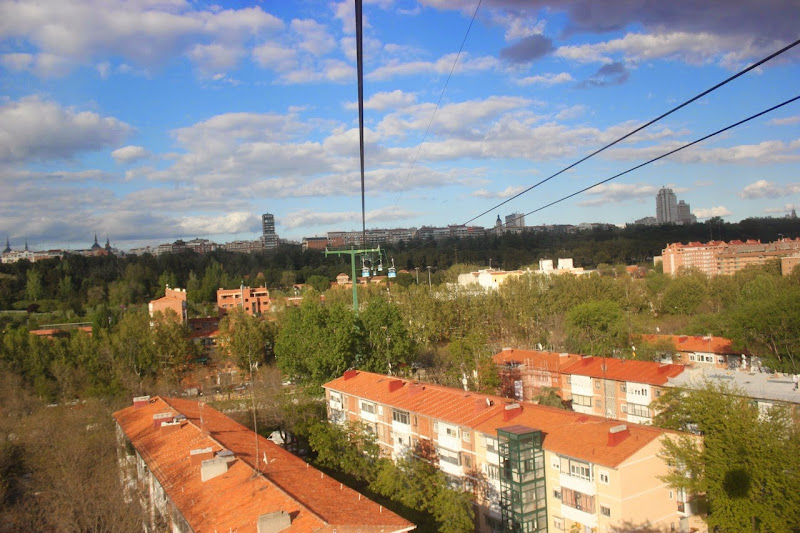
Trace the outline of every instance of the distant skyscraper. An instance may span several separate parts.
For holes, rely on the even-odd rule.
[[[678,220],[685,225],[689,224],[693,224],[697,222],[696,216],[692,214],[690,209],[690,205],[682,200],[680,200],[677,205],[678,216]]]
[[[275,232],[275,228],[274,215],[266,213],[262,215],[262,237],[261,237],[263,248],[266,250],[274,250],[278,245],[278,236]]]
[[[671,188],[661,188],[656,197],[656,216],[658,224],[671,223],[679,222],[678,206],[676,196]]]
[[[520,213],[513,213],[506,216],[505,219],[505,223],[506,227],[521,227],[519,228],[525,227],[525,223],[524,214]]]

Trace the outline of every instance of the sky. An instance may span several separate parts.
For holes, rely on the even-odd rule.
[[[95,235],[121,249],[203,237],[218,242],[259,237],[261,213],[273,213],[279,237],[294,240],[361,228],[354,1],[301,0],[218,2],[171,0],[0,0],[0,227],[14,247],[87,249]],[[528,212],[800,94],[800,45],[571,170],[498,207],[494,206],[798,38],[799,5],[796,0],[700,2],[694,0],[602,2],[587,0],[483,0],[467,35],[478,0],[364,0],[365,206],[368,229],[465,223],[487,210],[470,224],[491,227],[497,216]],[[800,199],[800,101],[561,203],[526,216],[526,225],[596,222],[624,224],[655,213],[655,196],[662,186],[671,187],[701,221],[717,215],[730,222],[750,217],[785,216]]]

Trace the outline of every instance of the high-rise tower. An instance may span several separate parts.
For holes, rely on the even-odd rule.
[[[265,212],[262,216],[262,235],[261,239],[264,250],[274,250],[278,245],[278,236],[275,232],[275,226],[274,215]]]
[[[656,216],[658,224],[674,223],[679,221],[677,199],[675,193],[669,188],[663,187],[665,188],[660,189],[656,197]]]

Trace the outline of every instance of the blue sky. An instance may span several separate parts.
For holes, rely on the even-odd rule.
[[[95,233],[122,248],[199,237],[220,241],[258,237],[261,212],[273,212],[280,237],[294,239],[361,227],[353,1],[190,2],[179,0],[44,0],[37,2],[0,0],[0,227],[18,249],[26,238],[33,248],[89,246]],[[626,2],[484,0],[424,142],[423,138],[477,3],[472,0],[364,0],[367,227],[414,227],[462,223],[796,39],[800,6],[793,0],[775,0],[768,9],[749,0],[719,3],[630,1]],[[730,222],[753,216],[784,216],[800,200],[800,102],[565,202],[526,217],[527,225],[602,222],[621,224],[655,213],[655,196],[660,186],[670,186],[701,220],[717,214]],[[525,213],[800,93],[800,46],[583,164],[476,220],[475,225],[492,226],[497,214]]]

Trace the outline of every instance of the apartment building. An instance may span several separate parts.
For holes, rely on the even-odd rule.
[[[573,411],[639,424],[650,424],[654,415],[651,402],[661,396],[668,379],[683,373],[684,366],[675,364],[663,364],[655,362],[594,357],[586,357],[562,370],[562,397],[566,400],[571,400]]]
[[[536,350],[523,350],[506,348],[493,356],[493,362],[498,367],[498,371],[501,381],[502,395],[520,400],[530,401],[536,396],[542,393],[543,389],[549,388],[561,391],[561,370],[580,360],[582,356],[575,354],[559,353]]]
[[[756,240],[741,241],[735,240],[729,242],[721,241],[711,241],[707,243],[691,242],[687,244],[677,243],[668,244],[662,251],[662,260],[664,274],[677,275],[681,270],[696,269],[710,276],[721,275],[731,275],[749,265],[761,265],[770,260],[778,259],[798,253],[800,249],[800,238],[796,239],[783,239],[770,243],[762,243]]]
[[[169,310],[172,310],[180,323],[183,324],[187,323],[187,299],[186,290],[178,288],[173,289],[167,285],[165,289],[165,296],[149,302],[148,309],[150,317],[153,318],[157,312],[165,313]]]
[[[313,468],[309,464],[201,402],[145,396],[134,398],[133,405],[115,412],[120,470],[129,497],[138,499],[146,513],[146,530],[151,531],[260,533],[328,531],[376,533],[409,531],[415,528],[413,524]]]
[[[256,287],[254,288],[242,286],[237,289],[218,289],[217,294],[217,306],[220,311],[225,312],[234,308],[241,308],[246,313],[252,316],[256,316],[269,311],[270,305],[269,290],[265,287]]]
[[[461,274],[458,275],[457,281],[460,286],[467,287],[476,284],[485,290],[493,289],[496,290],[506,281],[510,279],[517,279],[526,272],[521,270],[510,271],[486,269],[483,269],[478,271]]]
[[[672,344],[676,353],[675,362],[695,367],[726,369],[732,369],[741,367],[743,363],[747,366],[746,360],[747,352],[734,349],[732,340],[719,336],[661,335],[650,334],[640,336],[644,342],[653,343],[666,341]]]
[[[398,457],[415,450],[422,440],[432,444],[438,455],[439,465],[452,484],[464,487],[475,494],[477,532],[510,531],[539,532],[575,531],[598,533],[630,531],[645,527],[687,532],[705,529],[684,496],[658,479],[668,472],[668,465],[658,456],[663,441],[678,433],[523,402],[367,372],[352,370],[324,385],[330,422],[360,421],[373,433],[386,456]]]

